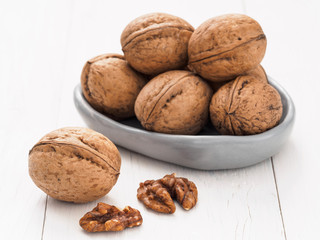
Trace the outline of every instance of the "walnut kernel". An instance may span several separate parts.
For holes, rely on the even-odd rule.
[[[174,213],[176,208],[173,202],[173,199],[177,200],[182,207],[186,210],[189,210],[195,206],[197,202],[198,198],[198,192],[195,184],[187,179],[186,178],[176,177],[174,172],[173,174],[164,176],[162,179],[154,180],[146,180],[145,182],[141,183],[137,191],[137,198],[144,203],[145,206],[155,211],[165,213]]]
[[[132,208],[128,206],[121,210],[114,206],[99,202],[92,211],[87,213],[80,219],[79,223],[82,228],[88,232],[92,232],[115,231],[121,231],[129,227],[129,228],[141,225],[143,221],[142,217],[140,213],[137,209]]]

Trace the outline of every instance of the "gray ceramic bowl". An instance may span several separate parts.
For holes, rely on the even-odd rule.
[[[186,135],[174,135],[151,132],[144,130],[136,118],[118,122],[111,119],[93,109],[85,99],[82,93],[80,85],[76,86],[74,92],[74,101],[77,109],[87,125],[91,128],[103,134],[116,144],[131,150],[156,159],[192,168],[205,170],[228,169],[244,167],[255,164],[269,158],[280,151],[290,135],[294,124],[295,112],[294,104],[286,91],[277,83],[269,77],[270,84],[276,88],[280,93],[284,109],[282,118],[279,125],[263,133],[249,136],[233,136],[219,135],[210,123],[197,135],[192,136]]]

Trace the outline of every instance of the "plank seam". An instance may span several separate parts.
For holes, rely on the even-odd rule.
[[[66,32],[67,38],[66,36],[65,51],[66,51],[62,60],[65,64],[64,65],[66,66],[67,61],[68,49],[70,42],[70,35],[72,24],[72,20],[75,2],[72,0],[70,4],[70,15],[71,17],[67,27],[67,34]],[[59,97],[57,102],[56,105],[59,106],[56,117],[56,125],[58,125],[60,119],[58,118],[61,116],[62,96],[63,81],[61,81],[59,82],[59,86],[60,92]],[[43,240],[44,236],[44,232],[45,228],[47,211],[48,205],[48,194],[46,198],[46,203],[45,207],[43,224],[41,238],[41,240]],[[61,70],[64,72],[64,77],[66,73],[66,67],[65,67]]]
[[[273,159],[273,157],[271,157],[272,171],[273,171],[274,181],[276,189],[278,204],[281,218],[282,226],[284,233],[285,240],[287,240],[286,231],[284,221],[282,210],[281,203],[279,195],[278,185],[276,176],[275,171]]]
[[[43,240],[44,231],[46,219],[47,207],[48,199],[48,195],[46,195],[45,209],[44,212],[43,223],[42,227],[41,240]]]

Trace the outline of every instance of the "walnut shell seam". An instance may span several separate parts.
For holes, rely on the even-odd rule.
[[[35,145],[29,152],[29,154],[37,148],[37,147],[45,145],[55,145],[60,146],[62,145],[67,146],[76,147],[89,152],[96,156],[100,159],[104,161],[108,166],[116,172],[116,175],[118,175],[120,174],[118,170],[117,170],[112,166],[104,159],[96,153],[85,148],[77,145],[65,143],[61,143],[61,142],[58,143],[50,141],[45,142],[43,141],[40,143]],[[75,154],[76,157],[79,158],[84,159],[99,167],[104,170],[106,170],[105,167],[104,167],[97,163],[89,159],[84,158],[81,156]],[[66,155],[61,152],[59,152],[60,155],[64,156]],[[55,153],[56,151],[52,149]]]
[[[146,117],[146,122],[148,121],[153,112],[157,105],[165,94],[173,87],[180,82],[185,78],[189,76],[193,76],[195,74],[191,73],[189,73],[185,75],[175,81],[175,83],[174,83],[166,89],[164,93],[160,96],[156,102],[148,115],[147,119]],[[157,95],[155,95],[151,98],[153,98],[157,97]],[[170,100],[178,95],[178,94],[176,95],[170,99]],[[181,92],[180,93],[181,95]]]
[[[91,64],[96,63],[94,62],[100,61],[106,59],[113,58],[117,58],[123,60],[125,60],[123,56],[119,54],[113,54],[109,55],[105,54],[106,55],[100,55],[89,60],[87,62],[85,65],[85,69],[82,71],[88,74],[85,74],[85,79],[83,81],[83,85],[89,96],[91,97],[92,94],[88,85],[88,81]]]
[[[191,29],[183,28],[185,27],[173,26],[165,26],[163,27],[151,29],[149,29],[138,34],[131,39],[129,40],[123,45],[122,50],[126,50],[124,49],[133,41],[137,38],[144,35],[145,34],[153,31],[157,31],[165,29],[172,29],[183,30],[188,31],[192,33],[193,31]],[[162,36],[160,36],[162,35],[158,35],[154,37],[159,38],[166,38]],[[133,32],[131,35],[134,34]],[[130,38],[130,34],[129,37],[127,38]]]
[[[199,62],[215,57],[223,54],[226,53],[230,52],[240,47],[250,43],[250,42],[257,41],[264,39],[266,39],[266,38],[265,34],[260,34],[260,35],[247,41],[236,46],[228,50],[208,56],[209,57],[204,57],[200,59],[196,60],[189,61],[189,63],[194,63]],[[207,50],[203,52],[200,53],[203,54],[205,52],[209,52],[214,48],[212,48]],[[217,60],[212,60],[215,61],[219,61],[222,59],[215,59]],[[197,56],[193,57],[196,58],[196,57]]]

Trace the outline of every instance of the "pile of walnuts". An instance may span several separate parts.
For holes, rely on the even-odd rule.
[[[282,105],[280,95],[268,82],[266,74],[260,63],[264,57],[267,42],[266,37],[261,27],[254,19],[242,14],[229,14],[211,18],[195,29],[186,21],[178,17],[162,13],[153,13],[139,17],[128,24],[121,34],[121,43],[124,56],[117,54],[104,54],[89,60],[84,66],[81,77],[81,83],[83,94],[92,107],[98,111],[116,120],[121,120],[135,115],[145,129],[152,131],[173,134],[197,134],[208,121],[209,115],[213,125],[221,134],[236,135],[247,135],[261,133],[277,125],[282,115]]]

